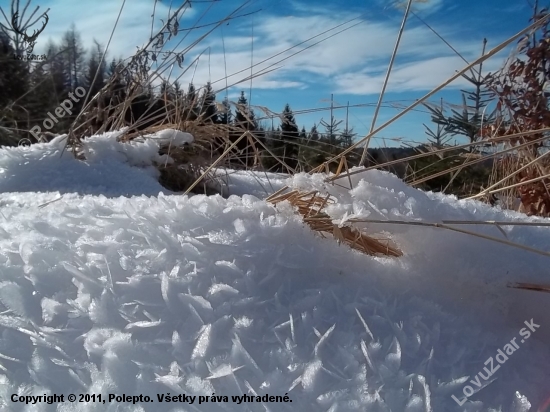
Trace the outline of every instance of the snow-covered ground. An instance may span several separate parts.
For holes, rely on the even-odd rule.
[[[508,282],[547,283],[549,257],[444,229],[384,224],[363,225],[368,232],[387,231],[405,254],[400,258],[372,258],[312,233],[287,203],[275,208],[261,199],[284,185],[305,190],[317,189],[337,195],[339,202],[328,210],[335,221],[355,217],[430,222],[445,220],[537,220],[474,202],[417,191],[388,173],[372,171],[354,176],[352,189],[324,184],[322,175],[292,177],[224,171],[232,197],[179,196],[160,187],[153,161],[158,161],[158,139],[122,145],[108,135],[94,137],[85,143],[86,162],[75,160],[71,153],[62,154],[62,138],[27,148],[0,148],[0,408],[6,411],[402,411],[533,411],[550,396],[550,294],[507,288]],[[504,227],[508,240],[543,250],[550,250],[549,227]],[[24,405],[24,396],[64,395],[63,403]],[[132,403],[109,400],[109,395],[150,396],[151,402]],[[506,351],[515,337],[518,346],[503,364],[497,362],[498,349]],[[504,238],[496,227],[475,226],[469,230]],[[520,332],[531,319],[539,326],[527,340]],[[476,392],[459,407],[452,395],[462,402],[466,385]],[[159,402],[160,395],[186,395],[176,402]],[[78,403],[81,393],[96,395],[95,401]],[[77,402],[68,402],[68,394],[77,394]],[[231,396],[255,396],[244,401]]]

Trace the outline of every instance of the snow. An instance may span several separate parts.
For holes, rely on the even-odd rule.
[[[168,129],[164,129],[157,132],[147,136],[143,139],[137,139],[137,141],[143,141],[152,140],[161,144],[169,144],[173,146],[179,147],[194,142],[194,137],[189,133],[183,132],[178,130]]]
[[[112,134],[91,137],[84,143],[85,161],[75,160],[71,153],[63,152],[63,136],[28,148],[0,148],[0,407],[8,411],[297,411],[523,411],[533,410],[548,398],[550,306],[547,294],[507,288],[508,282],[546,283],[549,257],[444,229],[383,223],[361,224],[369,233],[387,232],[405,254],[399,258],[369,257],[312,233],[287,203],[273,207],[262,199],[286,184],[295,189],[328,191],[339,199],[327,212],[338,222],[357,217],[438,223],[444,220],[508,220],[531,222],[538,220],[482,204],[412,189],[390,173],[371,171],[353,176],[351,191],[345,178],[330,186],[321,175],[297,175],[291,178],[273,174],[221,171],[232,196],[179,196],[159,186],[153,164],[159,160],[157,139],[118,144]],[[451,397],[463,398],[463,389],[487,366],[485,362],[513,339],[531,318],[540,326],[471,398],[460,407]],[[508,240],[543,250],[550,250],[550,228],[543,227],[503,226]],[[150,396],[154,402],[67,402],[70,394]],[[12,394],[27,396],[65,394],[64,403],[27,405],[10,401]],[[267,396],[288,396],[292,402],[234,402],[230,396]],[[467,228],[494,237],[504,237],[495,226]],[[158,402],[157,395],[187,396],[178,402]],[[210,400],[199,405],[199,395]]]

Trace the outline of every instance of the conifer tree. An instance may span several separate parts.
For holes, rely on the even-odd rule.
[[[22,62],[13,58],[15,51],[7,35],[0,31],[0,110],[4,108],[9,102],[13,102],[24,94],[27,91],[29,74],[28,67]]]
[[[70,29],[64,33],[61,43],[61,48],[65,60],[64,65],[65,63],[66,74],[68,83],[67,85],[70,90],[73,91],[83,83],[85,59],[85,50],[82,44],[80,35],[76,30],[74,23],[73,23]]]
[[[331,148],[331,151],[339,143],[338,140],[339,125],[343,122],[341,121],[337,121],[334,116],[331,116],[330,120],[328,121],[321,120],[320,124],[325,128],[324,138]]]
[[[67,62],[62,53],[59,46],[50,41],[47,46],[47,51],[48,61],[46,67],[46,69],[51,79],[52,88],[52,92],[57,103],[58,104],[65,100],[71,90],[69,84],[69,71]]]
[[[312,141],[316,142],[319,141],[320,137],[319,132],[318,134],[317,126],[315,125],[313,125],[309,133],[309,140]]]
[[[254,113],[250,108],[243,90],[237,103],[237,107],[233,124],[240,130],[230,134],[230,139],[233,141],[240,138],[245,130],[247,131],[256,132],[258,130],[258,126],[256,122]],[[250,145],[250,138],[244,138],[238,141],[240,142],[236,145],[241,163],[248,167],[253,166],[256,162],[256,157],[255,159],[256,152]],[[255,132],[254,136],[257,136]]]
[[[28,111],[31,121],[29,129],[38,124],[43,130],[42,121],[48,117],[47,112],[54,113],[57,103],[55,96],[53,92],[53,87],[49,73],[45,69],[45,65],[41,64],[36,64],[30,75],[30,86],[33,91],[26,96],[25,103],[25,109]],[[54,126],[53,130],[48,130],[51,132],[64,132],[63,127],[70,122],[60,118],[60,122]],[[31,140],[34,141],[34,136],[32,136]]]
[[[201,99],[201,116],[203,121],[207,123],[218,123],[217,114],[217,109],[215,101],[216,97],[210,82],[208,82],[203,91]]]
[[[173,87],[175,96],[178,101],[181,101],[183,97],[183,91],[182,91],[180,83],[176,80],[177,81],[174,81]]]
[[[188,90],[185,96],[185,100],[184,119],[191,121],[196,120],[198,116],[199,112],[199,108],[197,106],[197,95],[195,87],[193,83],[189,83]]]
[[[248,101],[245,96],[244,91],[242,91],[239,99],[237,103],[237,108],[235,118],[235,124],[245,130],[253,131],[257,129],[257,125],[255,121],[255,117],[254,112],[249,108]]]
[[[24,113],[20,108],[21,102],[16,103],[21,96],[28,90],[29,75],[28,70],[28,66],[23,62],[13,59],[13,55],[15,50],[8,36],[4,33],[0,31],[0,130],[0,144],[14,145],[18,142],[17,134],[12,131],[24,120]]]
[[[281,141],[274,147],[282,147],[282,158],[287,165],[295,169],[298,164],[298,152],[299,147],[298,143],[299,137],[299,130],[292,111],[289,104],[286,104],[282,114],[281,131]]]
[[[303,126],[299,136],[300,141],[305,142],[307,139],[307,133],[305,127],[306,126]]]
[[[220,113],[218,117],[218,123],[227,125],[231,124],[233,120],[231,108],[227,95],[222,102],[223,109]]]
[[[486,110],[487,106],[493,100],[493,91],[487,88],[487,80],[491,75],[482,75],[483,63],[481,63],[474,69],[470,69],[469,74],[463,74],[462,77],[468,81],[475,89],[468,91],[462,90],[462,111],[451,109],[452,115],[448,116],[442,106],[434,106],[425,103],[424,105],[431,113],[431,118],[433,122],[439,126],[444,126],[440,133],[445,137],[448,135],[462,135],[468,138],[469,142],[473,143],[478,139],[480,130],[483,124],[489,124],[493,122],[495,113],[494,111],[490,112]],[[487,40],[484,38],[482,54],[485,54]],[[437,137],[429,135],[434,138]]]
[[[93,96],[103,88],[105,84],[106,68],[105,60],[101,61],[103,51],[101,45],[94,39],[94,47],[90,53],[90,57],[87,63],[87,69],[84,78],[84,87],[90,91],[90,95]]]

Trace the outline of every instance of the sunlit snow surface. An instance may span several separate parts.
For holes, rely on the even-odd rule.
[[[229,189],[243,197],[172,196],[158,185],[152,163],[159,147],[154,140],[126,145],[113,142],[112,136],[96,136],[86,143],[87,163],[74,160],[69,152],[61,155],[62,141],[0,151],[0,408],[7,411],[359,411],[528,411],[550,395],[550,307],[548,294],[506,288],[508,281],[547,282],[550,258],[481,239],[433,228],[380,224],[363,226],[371,231],[388,231],[406,256],[396,259],[373,258],[352,251],[330,239],[321,239],[309,230],[288,205],[275,209],[260,198],[284,185],[282,176],[229,172]],[[412,190],[391,174],[373,171],[353,176],[354,190],[325,185],[321,176],[299,175],[285,182],[295,188],[328,190],[339,197],[340,203],[328,210],[335,219],[361,217],[439,222],[443,220],[533,220],[476,203]],[[462,398],[462,388],[485,367],[484,362],[515,337],[530,318],[541,326],[491,378],[492,382],[459,407],[450,395]],[[77,403],[24,405],[9,401],[11,395],[71,394],[69,393],[151,395],[155,404]],[[509,240],[550,251],[550,228],[503,227]],[[229,403],[157,403],[157,394],[229,395]],[[288,395],[293,403],[232,403],[231,395]],[[504,238],[495,227],[468,227],[483,234]]]

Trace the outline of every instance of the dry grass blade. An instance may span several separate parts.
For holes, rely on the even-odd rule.
[[[547,21],[550,17],[550,15],[546,15],[533,23],[515,35],[500,44],[473,62],[469,65],[458,71],[446,81],[444,82],[401,112],[371,132],[341,153],[330,160],[331,161],[337,160],[341,157],[346,155],[356,149],[360,144],[367,143],[373,136],[381,131],[427,100],[428,99],[470,70],[486,60],[504,49],[511,44],[517,39],[526,34],[539,27]],[[339,178],[346,176],[342,175]]]
[[[398,35],[394,49],[389,63],[387,71],[379,98],[373,117],[370,129],[369,130],[369,135],[373,132],[383,100],[390,77],[401,40],[408,17],[412,7],[413,0],[408,0],[406,8],[400,29]],[[367,157],[367,152],[369,145],[368,139],[364,147],[360,162],[360,164],[364,164]]]
[[[353,249],[357,250],[368,255],[374,256],[379,255],[395,257],[399,257],[403,255],[402,251],[392,245],[390,241],[378,239],[366,234],[351,226],[341,226],[334,224],[332,218],[323,211],[326,205],[335,202],[330,195],[323,196],[316,191],[308,192],[302,192],[295,190],[290,192],[282,194],[279,192],[270,197],[269,201],[274,204],[287,201],[296,208],[310,228],[323,236],[327,235],[331,235],[340,243],[344,243]]]
[[[527,283],[517,283],[513,284],[509,284],[508,287],[511,288],[521,289],[535,291],[550,293],[550,286],[539,285]]]
[[[413,221],[389,220],[359,219],[350,219],[350,222],[357,223],[376,223],[387,224],[404,225],[439,228],[457,232],[488,240],[524,250],[544,256],[550,257],[550,252],[534,248],[517,243],[482,234],[467,230],[461,229],[447,225],[448,224]],[[500,222],[504,225],[508,224],[513,225],[513,222]],[[522,223],[518,223],[519,226]],[[523,224],[527,226],[529,224]]]
[[[519,138],[546,132],[550,132],[550,128],[540,128],[542,129],[533,130],[514,134],[507,136],[501,136],[488,139],[484,141],[478,141],[461,145],[453,146],[435,150],[433,151],[428,151],[399,159],[386,162],[341,174],[340,176],[333,176],[327,179],[329,181],[334,181],[346,177],[362,173],[366,171],[391,166],[402,162],[411,161],[435,155],[441,155],[445,153],[455,151],[461,149],[466,149],[472,147],[485,145],[489,143],[495,144],[507,141],[513,138]],[[544,138],[540,138],[526,144],[526,146],[546,140]],[[310,173],[316,173],[319,170],[315,170]],[[499,155],[499,153],[493,155],[493,157]],[[317,169],[321,170],[321,166]]]
[[[223,160],[228,153],[230,153],[233,148],[236,147],[239,142],[244,138],[248,136],[249,132],[245,132],[234,142],[227,148],[217,160],[213,162],[199,178],[194,181],[190,186],[183,194],[188,194],[194,187],[200,183],[205,176]]]
[[[446,220],[441,221],[445,224],[464,225],[485,225],[508,226],[517,226],[538,227],[550,227],[550,222],[520,222],[498,221],[466,221]]]

